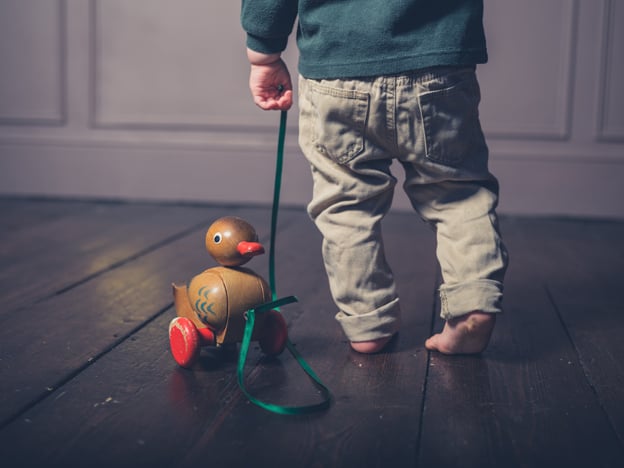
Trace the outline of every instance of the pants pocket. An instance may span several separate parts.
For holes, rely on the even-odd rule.
[[[479,87],[474,73],[464,74],[461,80],[445,88],[427,91],[419,95],[419,104],[422,115],[426,150],[426,157],[433,162],[449,166],[458,166],[462,164],[467,156],[483,149],[486,145],[479,121],[478,108],[480,97]]]
[[[349,90],[328,86],[315,81],[308,80],[306,86],[307,98],[311,108],[310,117],[312,121],[310,126],[312,135],[312,142],[318,152],[341,164],[347,163],[364,151],[365,145],[365,132],[369,106],[369,97],[368,93],[353,90]]]

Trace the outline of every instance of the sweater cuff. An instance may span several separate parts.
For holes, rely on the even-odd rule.
[[[254,51],[269,54],[279,53],[286,49],[286,47],[288,40],[288,36],[276,38],[266,38],[257,36],[247,33],[246,46],[250,49]]]

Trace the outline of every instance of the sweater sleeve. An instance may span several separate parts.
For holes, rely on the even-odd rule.
[[[241,24],[247,35],[247,47],[252,50],[263,53],[275,53],[283,51],[286,47],[288,41],[288,37],[292,31],[298,9],[298,0],[242,0],[241,17]]]

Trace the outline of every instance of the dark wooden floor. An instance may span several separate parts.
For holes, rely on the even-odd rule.
[[[236,384],[237,351],[205,352],[193,370],[180,370],[169,354],[167,331],[173,312],[170,285],[215,264],[203,250],[203,233],[212,220],[229,213],[252,221],[264,241],[269,237],[270,211],[266,208],[101,203],[0,199],[0,466],[8,468],[25,466],[156,467],[162,466],[273,467],[595,467],[624,467],[624,222],[542,219],[504,217],[501,224],[511,255],[505,299],[506,313],[500,318],[490,348],[480,357],[447,357],[426,352],[421,345],[433,329],[440,329],[435,292],[438,280],[433,234],[415,215],[391,214],[385,225],[387,251],[399,282],[404,312],[403,329],[387,353],[368,357],[351,352],[336,323],[319,253],[321,239],[302,209],[281,210],[277,250],[277,281],[279,295],[297,295],[300,302],[283,308],[292,342],[333,392],[332,406],[325,412],[304,416],[278,416],[248,403]],[[319,395],[288,353],[269,361],[253,344],[247,369],[247,383],[254,394],[278,404],[316,402]],[[267,277],[267,256],[255,259],[248,265]]]

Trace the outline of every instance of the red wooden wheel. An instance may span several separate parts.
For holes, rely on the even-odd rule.
[[[215,346],[215,334],[211,329],[206,327],[207,328],[196,328],[199,335],[200,342],[200,346]]]
[[[199,334],[195,326],[190,319],[183,317],[176,317],[170,322],[169,331],[169,338],[172,355],[177,363],[181,366],[186,368],[191,366],[199,355],[200,347],[200,339]]]
[[[271,310],[271,311],[266,312],[266,317],[264,318],[262,334],[259,340],[259,345],[264,353],[271,356],[275,356],[282,353],[286,345],[288,335],[287,334],[287,325],[285,320],[279,312]]]

